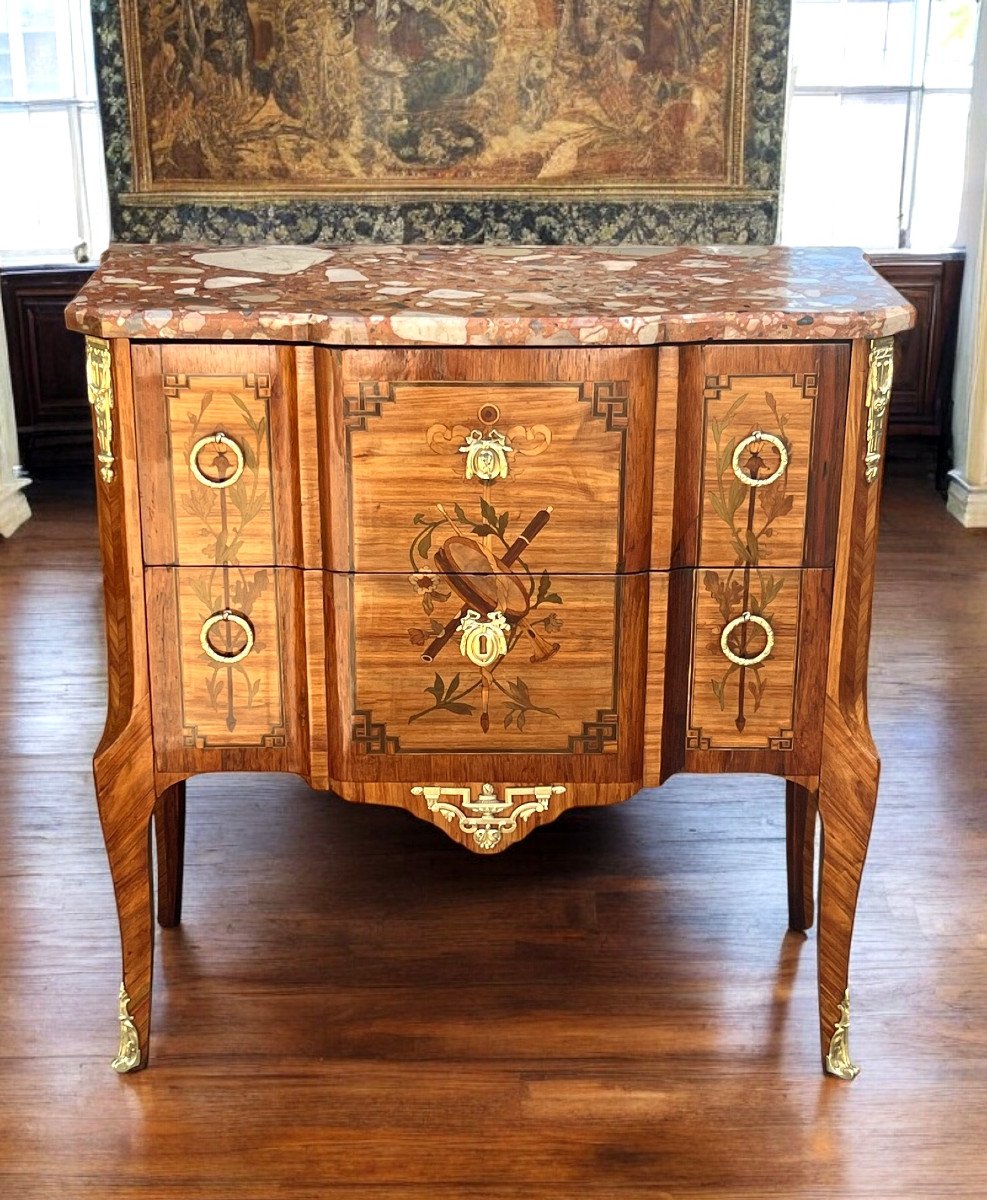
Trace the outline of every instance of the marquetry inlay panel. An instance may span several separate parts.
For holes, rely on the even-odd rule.
[[[239,375],[204,375],[164,374],[162,381],[167,407],[173,490],[172,519],[180,562],[192,563],[274,562],[274,510],[270,453],[270,417],[271,377],[265,373],[247,373]],[[206,436],[222,431],[233,445],[208,442],[194,457],[203,478],[220,484],[211,487],[193,472],[193,451]],[[243,458],[242,468],[233,485],[221,486],[238,470],[237,451]]]
[[[436,569],[433,557],[443,527],[466,536],[487,537],[491,555],[502,558],[525,523],[518,517],[548,509],[552,517],[538,532],[538,557],[556,571],[608,573],[647,566],[641,550],[649,514],[629,511],[625,500],[636,482],[642,484],[653,422],[653,363],[634,352],[537,352],[464,357],[453,352],[420,350],[404,356],[369,352],[343,353],[337,432],[330,444],[339,447],[338,474],[347,484],[347,519],[336,523],[331,565],[338,570],[399,571],[409,566],[409,535],[427,530],[435,535],[419,540],[417,569]]]
[[[471,576],[451,583],[440,576],[428,592],[406,575],[333,576],[333,605],[338,637],[352,648],[348,739],[356,754],[473,753],[614,754],[621,736],[618,712],[620,669],[619,635],[624,584],[619,577],[537,576],[530,581],[534,590],[527,595],[522,576],[505,590],[494,576]],[[460,614],[475,593],[488,593],[489,608],[502,604],[507,614],[506,653],[489,667],[476,666],[461,651]]]
[[[795,677],[800,618],[801,572],[793,570],[705,570],[696,571],[695,624],[688,744],[691,749],[792,749],[795,702]],[[728,652],[745,662],[759,658],[771,640],[770,651],[762,660],[748,667],[730,659]],[[724,638],[724,631],[734,621],[740,622]],[[744,622],[744,613],[755,619]]]
[[[704,379],[705,444],[700,562],[715,565],[798,565],[802,563],[809,467],[817,378],[815,374],[787,375],[709,375]]]
[[[190,751],[226,748],[277,748],[286,745],[286,715],[282,681],[282,630],[285,617],[279,597],[275,571],[268,568],[216,567],[208,568],[155,569],[148,572],[149,603],[161,618],[151,645],[153,665],[160,665],[163,677],[155,682],[161,730],[168,740]],[[249,636],[252,641],[248,652],[238,661],[219,661],[202,647],[203,626],[212,617],[229,612],[238,620],[217,620],[209,632],[209,643],[220,657],[232,658],[244,649]],[[178,675],[165,677],[165,667],[174,656]],[[159,637],[166,642],[166,654],[160,658],[156,650]]]
[[[223,746],[283,746],[285,719],[281,690],[279,612],[272,570],[220,568],[210,570],[181,570],[175,573],[181,634],[183,735],[186,745],[204,748]],[[206,618],[229,608],[247,620],[254,629],[256,639],[247,657],[230,667],[207,656],[201,645],[201,629]],[[243,642],[236,627],[227,621],[213,639],[222,651],[238,650]]]
[[[132,350],[135,387],[138,395],[137,426],[144,557],[149,564],[286,566],[319,565],[317,440],[311,378],[310,354],[261,344],[198,345],[142,343]],[[306,420],[298,421],[297,391],[305,391]],[[306,505],[301,505],[301,480],[306,481]],[[303,549],[302,526],[308,529]]]

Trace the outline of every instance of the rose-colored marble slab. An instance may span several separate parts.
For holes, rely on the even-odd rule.
[[[335,247],[261,245],[225,248],[179,245],[119,245],[109,248],[98,271],[66,311],[68,328],[103,337],[212,340],[254,339],[346,345],[614,345],[711,340],[844,339],[882,336],[905,330],[915,322],[913,308],[868,265],[858,249],[842,248],[617,246],[613,247],[398,246],[358,245]]]

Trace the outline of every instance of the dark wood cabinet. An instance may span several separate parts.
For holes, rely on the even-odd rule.
[[[892,438],[917,437],[942,440],[942,453],[948,452],[948,424],[958,312],[965,254],[958,250],[932,255],[920,255],[909,252],[869,255],[869,260],[876,270],[916,307],[917,325],[898,338],[894,382],[888,433]]]
[[[0,286],[8,344],[16,416],[22,463],[33,477],[49,477],[91,468],[92,444],[90,416],[87,404],[83,339],[65,327],[64,308],[91,275],[94,266],[47,268],[10,268],[0,273]]]

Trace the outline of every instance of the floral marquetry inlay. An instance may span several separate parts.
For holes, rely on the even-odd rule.
[[[181,641],[181,695],[185,746],[205,749],[230,746],[283,746],[286,737],[281,685],[279,612],[274,573],[271,569],[220,566],[211,568],[191,568],[174,571]]]
[[[444,574],[337,576],[333,582],[333,610],[342,635],[353,644],[352,743],[358,753],[368,755],[432,752],[612,754],[618,747],[619,638],[624,581],[618,577],[554,576],[519,566],[516,572],[457,574],[454,583]],[[464,655],[461,648],[465,612],[495,613],[498,593],[505,619],[505,651],[483,666]],[[467,553],[465,541],[454,552]]]
[[[237,376],[164,374],[163,391],[168,407],[174,500],[173,521],[180,560],[190,563],[236,564],[241,561],[274,563],[274,509],[270,457],[270,418],[271,380],[268,374],[252,373]]]
[[[799,570],[729,570],[697,572],[696,623],[689,746],[701,750],[729,748],[791,749],[794,717],[794,688],[799,619],[800,574]]]
[[[432,704],[408,718],[409,724],[434,712],[476,716],[484,733],[490,731],[491,705],[503,707],[503,728],[523,731],[530,716],[559,717],[556,709],[536,701],[521,673],[510,679],[511,667],[521,672],[525,658],[532,664],[546,663],[559,652],[563,643],[554,636],[564,630],[563,601],[548,570],[533,568],[526,556],[536,536],[551,522],[552,507],[540,510],[518,531],[511,530],[511,516],[481,497],[478,510],[470,515],[457,502],[452,515],[440,503],[432,514],[417,514],[409,556],[415,569],[409,580],[430,622],[427,629],[409,628],[411,645],[422,645],[421,662],[432,664],[455,636],[461,634],[454,688],[438,672],[428,692],[433,698]],[[436,607],[454,599],[454,615],[444,623],[435,617]],[[517,648],[528,653],[518,654],[498,672],[497,667]]]
[[[622,568],[626,448],[632,428],[632,399],[628,380],[484,381],[356,379],[344,381],[342,419],[346,453],[342,466],[349,483],[348,559],[337,558],[336,569],[401,570],[408,559],[393,531],[413,520],[442,523],[439,507],[469,531],[485,525],[495,544],[502,533],[488,518],[495,508],[500,517],[544,508],[544,495],[551,495],[555,514],[550,527],[540,527],[539,550],[556,571],[609,572]],[[647,436],[642,420],[639,437]]]
[[[348,745],[359,757],[436,752],[572,754],[618,758],[624,707],[620,701],[622,614],[625,593],[645,585],[647,509],[626,504],[650,472],[655,380],[654,358],[639,350],[590,350],[583,352],[510,350],[487,356],[438,349],[417,355],[366,350],[343,352],[338,363],[340,396],[330,468],[345,484],[345,507],[335,515],[330,558],[335,572],[332,603],[338,635],[352,645]]]
[[[808,480],[817,384],[816,374],[708,376],[704,390],[706,429],[700,562],[720,565],[798,565],[802,562]]]

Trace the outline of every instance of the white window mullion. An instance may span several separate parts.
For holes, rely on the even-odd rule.
[[[87,252],[91,251],[91,234],[87,198],[84,146],[81,124],[81,108],[78,102],[72,102],[68,108],[73,158],[73,172],[75,180],[75,194],[79,242],[86,244]]]
[[[79,60],[81,64],[81,73],[79,77],[79,96],[93,102],[98,100],[93,27],[90,0],[79,0],[78,5],[72,4],[73,12],[78,14],[79,34],[76,44]]]
[[[926,67],[929,50],[932,0],[914,0],[914,23],[912,77],[914,88],[909,105],[909,116],[902,175],[899,245],[902,249],[912,249],[912,222],[916,198],[918,157],[922,130],[922,121]]]
[[[95,87],[91,21],[91,15],[88,0],[78,0],[67,4],[67,15],[71,33],[70,41],[72,58],[73,92],[76,99],[87,100],[95,97]]]
[[[913,0],[915,6],[912,78],[913,84],[918,87],[924,86],[925,76],[925,66],[928,52],[931,17],[931,8],[932,0]]]
[[[908,105],[908,114],[903,154],[899,217],[899,249],[911,249],[911,226],[915,200],[916,172],[922,112],[923,92],[922,87],[915,87],[910,93]]]

